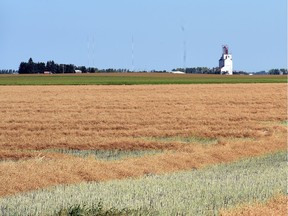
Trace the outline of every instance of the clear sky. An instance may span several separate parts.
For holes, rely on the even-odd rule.
[[[216,67],[222,52],[222,45],[227,43],[233,56],[234,69],[252,72],[287,67],[287,0],[281,0],[142,0],[24,0],[0,0],[0,69],[17,69],[21,61],[27,61],[31,56],[35,62],[46,62],[53,59],[56,63],[70,63],[80,66],[94,66],[101,69],[108,68],[123,68],[132,69],[132,41],[134,41],[134,69],[139,70],[168,70],[184,66],[184,41],[186,41],[186,67]]]

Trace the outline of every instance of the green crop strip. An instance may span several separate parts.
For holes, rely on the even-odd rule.
[[[232,76],[210,75],[190,75],[192,74],[178,75],[178,76],[171,74],[149,74],[127,74],[123,75],[119,74],[89,74],[75,75],[76,74],[63,75],[0,75],[0,85],[129,85],[152,84],[209,84],[216,83],[220,84],[225,83],[287,83],[287,76],[272,76],[268,75],[262,76],[242,76],[236,75]]]
[[[120,210],[115,208],[106,209],[103,205],[103,204],[104,203],[100,202],[98,204],[88,207],[84,205],[77,205],[62,209],[57,213],[54,214],[54,216],[125,216],[129,215],[131,216],[138,215],[136,216],[145,215],[145,216],[152,215],[150,216],[157,214],[157,212],[152,212],[151,210],[143,209],[129,209],[125,208]]]
[[[115,180],[107,182],[95,183],[83,183],[76,185],[68,185],[58,186],[13,196],[5,197],[0,200],[0,212],[4,215],[54,215],[63,209],[72,208],[79,205],[89,209],[94,205],[100,202],[108,209],[146,209],[154,213],[152,215],[217,215],[220,208],[230,208],[238,204],[259,201],[265,201],[278,193],[286,194],[287,185],[287,159],[286,152],[280,152],[256,158],[251,158],[227,164],[214,165],[200,170],[196,170],[163,175],[151,175],[138,179]]]

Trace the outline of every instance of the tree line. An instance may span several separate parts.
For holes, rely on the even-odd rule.
[[[218,67],[209,68],[207,67],[190,67],[192,68],[186,67],[188,68],[180,68],[172,69],[172,71],[178,71],[194,74],[220,74],[220,68]]]
[[[268,74],[273,75],[279,75],[288,74],[288,70],[286,69],[273,69],[269,70]]]
[[[123,72],[130,72],[129,69],[112,69],[114,68],[103,69],[99,70],[99,69],[94,67],[76,66],[72,64],[58,64],[53,61],[47,61],[46,64],[43,62],[39,62],[35,63],[31,57],[27,62],[22,62],[20,63],[18,73],[21,74],[39,74],[47,72],[48,73],[58,74],[63,73],[74,73],[78,71],[82,73],[99,73],[104,72],[108,73]]]
[[[21,74],[32,74],[43,73],[46,71],[50,73],[74,73],[76,67],[72,64],[58,64],[53,61],[47,61],[46,65],[44,62],[39,62],[35,63],[31,57],[28,61],[29,62],[22,62],[20,63],[18,73]]]
[[[8,69],[4,70],[6,69],[1,69],[0,72],[0,74],[17,74],[18,72],[18,70],[11,70],[13,69],[6,70]]]
[[[178,68],[171,70],[174,71],[178,71],[195,74],[220,74],[220,68],[218,67],[209,68],[207,67],[194,67],[192,68]],[[271,75],[286,75],[288,74],[288,70],[286,69],[272,69],[267,72],[263,71],[259,72],[255,72],[254,74]],[[243,71],[233,71],[233,74],[241,74],[246,75],[250,74],[250,73]]]
[[[185,72],[189,74],[221,74],[221,71],[219,67],[207,68],[209,67],[194,67],[190,68],[178,68],[171,70],[174,71],[178,71]],[[233,74],[237,74],[239,75],[241,74],[246,75],[250,74],[244,71],[234,71]]]
[[[48,73],[58,74],[63,73],[73,73],[77,72],[88,73],[117,73],[134,72],[127,69],[116,69],[112,68],[104,69],[99,69],[94,67],[76,66],[72,64],[56,64],[53,60],[45,62],[34,62],[31,57],[27,62],[21,62],[19,66],[19,70],[0,70],[0,74],[18,74],[16,73],[23,74],[39,74],[47,72]],[[186,68],[176,68],[171,71],[178,71],[185,72],[191,74],[220,74],[220,67],[207,68],[209,67],[188,67]],[[255,74],[259,74],[266,75],[264,74],[277,75],[281,75],[283,74],[287,75],[288,73],[287,69],[272,69],[267,72],[263,71],[254,73]],[[143,72],[147,72],[164,73],[168,71],[164,70],[153,70],[151,71],[140,71]],[[242,74],[246,75],[250,73],[243,71],[234,71],[233,74]]]

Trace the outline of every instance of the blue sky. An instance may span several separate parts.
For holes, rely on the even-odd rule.
[[[51,59],[58,63],[71,63],[77,65],[94,66],[100,68],[125,68],[132,69],[132,35],[134,42],[134,66],[136,70],[171,69],[184,66],[184,41],[186,41],[186,67],[213,67],[218,66],[218,61],[221,55],[221,46],[227,43],[233,56],[234,69],[252,72],[287,67],[287,0],[145,0],[24,0],[0,0],[0,69],[17,69],[21,61],[27,61],[31,56],[35,62],[46,62]]]

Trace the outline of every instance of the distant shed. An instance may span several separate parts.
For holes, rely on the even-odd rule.
[[[179,71],[172,71],[173,74],[185,74],[185,72]]]

